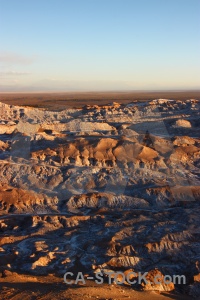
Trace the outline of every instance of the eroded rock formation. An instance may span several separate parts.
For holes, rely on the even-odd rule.
[[[78,265],[80,270],[91,273],[97,270],[116,270],[120,269],[124,272],[131,268],[136,272],[149,272],[149,278],[156,272],[163,275],[184,274],[187,278],[187,287],[167,286],[163,283],[159,286],[150,284],[143,286],[144,289],[163,290],[181,289],[193,296],[199,292],[198,267],[200,263],[200,246],[199,235],[200,213],[199,209],[200,193],[200,131],[199,127],[200,105],[199,100],[176,101],[164,99],[158,99],[150,102],[131,103],[127,105],[116,103],[103,106],[86,106],[81,109],[70,109],[59,112],[26,107],[12,106],[0,103],[0,230],[1,234],[0,247],[0,259],[1,269],[38,274],[45,274],[51,272],[62,274]]]

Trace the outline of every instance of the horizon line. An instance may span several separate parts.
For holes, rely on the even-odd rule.
[[[49,94],[58,94],[77,93],[133,93],[142,92],[146,93],[151,92],[174,92],[200,92],[200,88],[198,89],[146,89],[128,90],[82,90],[76,91],[78,90],[59,91],[46,91],[42,90],[34,91],[0,91],[0,94],[36,94],[40,93]]]

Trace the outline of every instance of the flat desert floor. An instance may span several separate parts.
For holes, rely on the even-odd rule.
[[[0,102],[12,105],[17,105],[37,107],[41,108],[50,109],[58,109],[60,110],[72,107],[76,108],[81,107],[85,105],[100,105],[107,104],[114,101],[125,104],[129,103],[133,101],[149,101],[160,98],[179,100],[186,100],[191,98],[196,99],[200,99],[200,91],[158,91],[156,92],[135,91],[131,92],[78,92],[56,93],[0,93]]]

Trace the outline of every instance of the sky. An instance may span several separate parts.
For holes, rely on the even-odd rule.
[[[0,0],[0,91],[2,92],[73,91],[142,90],[167,90],[200,89],[200,0],[36,0],[32,1],[26,0]]]

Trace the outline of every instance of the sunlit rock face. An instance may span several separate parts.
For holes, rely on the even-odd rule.
[[[55,273],[60,274],[79,266],[79,269],[93,274],[97,270],[120,270],[125,273],[130,268],[135,272],[148,272],[149,279],[154,274],[169,275],[178,274],[187,276],[187,293],[194,295],[198,294],[199,282],[198,278],[200,259],[200,244],[199,235],[200,213],[199,209],[200,193],[200,104],[198,100],[179,101],[164,99],[157,99],[150,102],[137,102],[126,104],[114,103],[102,106],[86,106],[81,109],[67,109],[59,112],[27,107],[11,106],[0,102],[0,230],[1,234],[0,245],[0,260],[2,269],[39,274]],[[144,290],[172,291],[177,285],[166,286],[163,282],[160,286],[149,284],[143,285]]]

